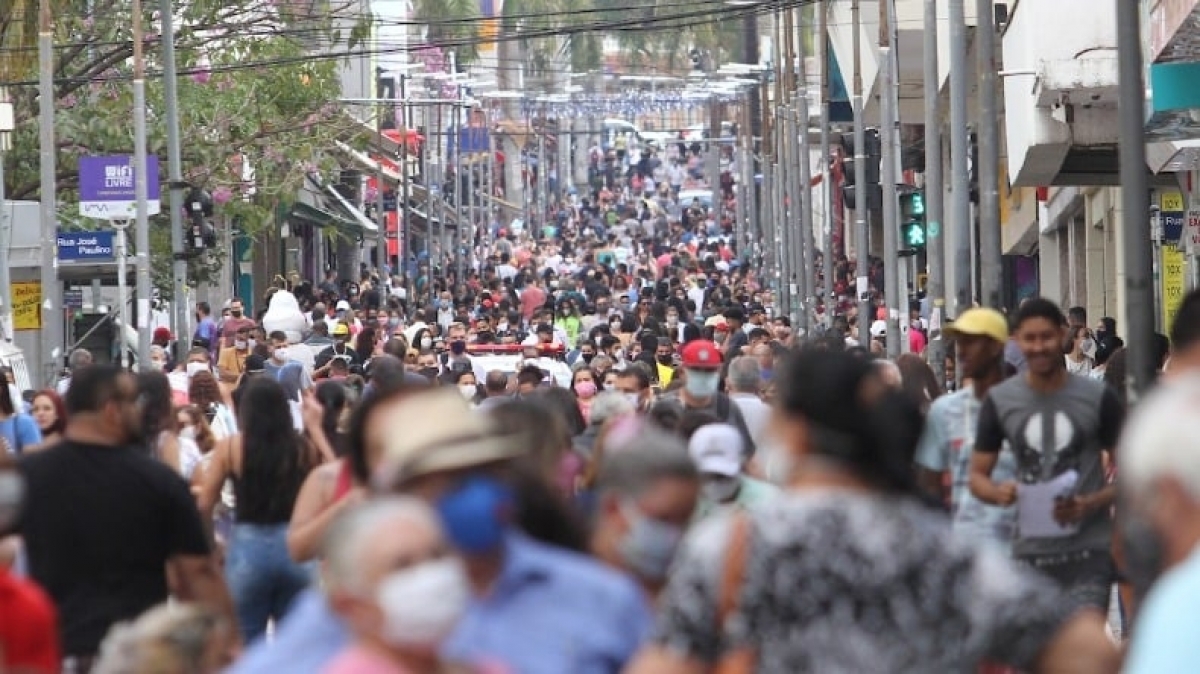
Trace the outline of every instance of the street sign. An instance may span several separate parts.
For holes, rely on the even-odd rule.
[[[1185,201],[1181,192],[1162,192],[1160,196],[1160,221],[1162,228],[1162,241],[1177,242],[1181,240],[1185,217]]]
[[[81,157],[79,161],[79,184],[80,212],[83,217],[108,220],[131,219],[136,216],[137,203],[135,198],[134,169],[131,155]],[[147,154],[146,161],[147,187],[147,211],[149,215],[159,214],[161,208],[159,197],[160,193],[157,156]]]
[[[57,236],[57,259],[61,262],[112,262],[115,258],[114,231],[64,232],[60,231]]]
[[[76,289],[63,290],[63,306],[67,309],[83,309],[83,291]]]
[[[1182,243],[1187,251],[1193,255],[1200,251],[1200,208],[1190,208],[1186,214],[1182,239]]]

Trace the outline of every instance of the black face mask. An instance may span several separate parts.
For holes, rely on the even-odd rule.
[[[458,355],[463,354],[466,350],[466,342],[463,340],[455,340],[450,343],[450,349],[453,354]]]
[[[657,355],[657,361],[661,364],[665,366],[669,366],[673,364],[673,356],[668,354],[668,355]]]
[[[595,357],[595,353],[581,353],[580,356],[584,362],[590,364]]]
[[[426,367],[418,369],[418,374],[419,374],[431,380],[435,379],[438,375],[439,371],[437,367]]]
[[[235,318],[239,318],[243,315],[243,311],[239,310],[231,310],[231,316]]]

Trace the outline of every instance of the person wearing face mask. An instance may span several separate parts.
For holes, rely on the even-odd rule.
[[[244,326],[236,332],[233,344],[221,349],[218,358],[217,365],[220,381],[226,384],[235,384],[241,376],[245,370],[245,361],[252,351],[254,344],[250,337],[251,331],[251,326]]]
[[[661,396],[656,405],[673,407],[673,413],[680,418],[689,411],[710,413],[719,421],[733,425],[742,434],[748,457],[753,453],[754,442],[740,408],[725,394],[720,391],[722,359],[721,351],[715,343],[703,339],[690,341],[681,351],[681,372],[684,379],[684,385]]]
[[[621,392],[631,404],[637,413],[645,413],[649,409],[653,399],[653,392],[651,388],[651,378],[642,364],[636,364],[626,368],[618,373],[614,388]]]
[[[381,497],[348,511],[331,526],[325,541],[324,591],[334,611],[341,617],[351,634],[351,642],[322,670],[323,674],[437,674],[449,671],[439,655],[439,646],[450,635],[466,610],[471,588],[461,560],[449,551],[434,509],[412,497]],[[454,672],[480,671],[470,667]]]
[[[236,623],[229,596],[188,484],[171,468],[147,456],[142,445],[136,378],[114,365],[94,365],[73,373],[73,384],[64,401],[69,415],[63,443],[26,457],[18,466],[26,487],[23,507],[14,532],[23,535],[31,578],[48,590],[60,613],[59,631],[64,653],[86,672],[109,628],[167,600],[169,588],[176,600],[203,603]],[[79,569],[105,569],[104,574],[79,573]],[[171,531],[167,538],[146,535],[154,531]]]
[[[1068,373],[1084,376],[1089,376],[1094,366],[1097,345],[1085,325],[1070,328],[1070,340],[1068,350],[1064,357]]]
[[[592,403],[599,390],[592,371],[584,365],[576,367],[572,375],[571,386],[578,406],[585,422],[590,419]]]
[[[1200,480],[1194,467],[1200,464],[1200,420],[1195,411],[1196,400],[1200,399],[1200,379],[1190,375],[1171,380],[1139,402],[1129,420],[1118,449],[1121,460],[1118,484],[1120,491],[1118,508],[1127,575],[1139,596],[1135,628],[1124,671],[1133,674],[1173,674],[1193,671],[1200,656],[1200,645],[1186,628],[1190,616],[1197,616],[1194,599],[1200,587]],[[1127,613],[1133,614],[1134,606],[1125,606]]]
[[[649,603],[653,603],[666,583],[668,570],[694,512],[700,490],[700,477],[681,440],[673,434],[657,430],[646,430],[620,446],[620,451],[606,452],[597,481],[598,503],[591,541],[592,552],[599,560],[634,577],[642,587]]]
[[[291,358],[288,338],[285,332],[275,331],[268,336],[271,343],[271,357],[264,365],[265,375],[281,383],[285,383],[301,392],[307,391],[313,387],[313,381],[303,364]]]
[[[335,359],[344,361],[349,365],[362,365],[362,356],[349,346],[350,331],[348,326],[344,323],[339,322],[333,329],[332,334],[334,340],[333,344],[319,353],[316,358],[314,376],[319,377],[326,376],[331,362]]]
[[[248,330],[255,326],[255,322],[244,315],[244,304],[240,298],[233,298],[229,304],[229,316],[222,321],[221,332],[224,347],[232,347],[239,332],[244,328]]]
[[[461,554],[470,580],[472,598],[462,619],[440,649],[443,658],[467,662],[497,661],[522,674],[561,674],[565,672],[619,672],[649,633],[652,619],[642,593],[630,579],[581,554],[535,541],[517,528],[514,459],[526,455],[526,443],[516,436],[499,433],[488,413],[472,413],[457,392],[436,390],[403,396],[376,412],[384,445],[384,460],[375,477],[377,483],[399,493],[416,495],[434,506],[451,545]],[[547,648],[546,644],[570,644],[571,648]]]
[[[701,496],[695,514],[698,520],[733,508],[754,508],[776,497],[780,491],[775,485],[752,478],[744,473],[744,466],[747,458],[741,434],[735,427],[724,423],[703,425],[694,432],[688,442],[688,451],[700,473],[702,481]]]

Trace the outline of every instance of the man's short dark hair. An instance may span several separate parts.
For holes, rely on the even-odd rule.
[[[540,385],[544,377],[540,368],[532,365],[528,365],[521,368],[517,375],[517,380],[518,384],[531,384],[535,386]]]
[[[286,333],[282,331],[274,330],[268,336],[269,341],[288,341]]]
[[[1056,303],[1041,297],[1035,297],[1027,300],[1017,311],[1014,322],[1014,328],[1018,328],[1027,320],[1040,318],[1045,319],[1057,326],[1062,327],[1067,325],[1066,317]]]
[[[195,346],[189,350],[186,355],[187,357],[196,356],[203,356],[207,362],[212,359],[207,347],[201,346]]]
[[[637,363],[626,368],[618,373],[618,378],[634,378],[637,382],[637,386],[641,391],[649,388],[651,384],[651,377],[647,370],[641,363]]]
[[[119,383],[128,373],[117,365],[103,364],[99,365],[90,365],[73,371],[70,385],[64,398],[64,403],[69,415],[102,411],[105,405],[112,401],[118,392]]]
[[[1086,324],[1087,320],[1087,312],[1085,308],[1081,306],[1073,306],[1068,309],[1067,314],[1069,321],[1079,324]]]
[[[1188,293],[1183,299],[1180,304],[1173,323],[1170,327],[1169,334],[1171,346],[1177,353],[1194,347],[1200,343],[1200,288]]]
[[[755,328],[748,333],[747,337],[749,341],[755,341],[761,339],[771,339],[771,335],[765,328]]]
[[[499,370],[488,371],[485,377],[485,388],[488,393],[495,394],[503,393],[507,390],[508,380],[508,376],[503,372]]]

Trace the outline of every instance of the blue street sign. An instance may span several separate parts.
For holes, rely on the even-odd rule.
[[[57,237],[57,259],[61,262],[112,262],[115,258],[114,231],[68,232],[59,231]]]
[[[133,157],[126,155],[112,156],[86,156],[79,159],[79,198],[80,212],[83,217],[112,220],[126,220],[135,217],[137,204],[135,196]],[[161,207],[159,199],[160,191],[157,156],[146,155],[147,190],[147,211],[149,215],[159,214]]]

